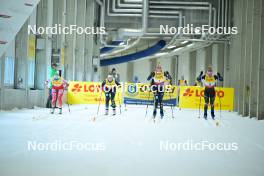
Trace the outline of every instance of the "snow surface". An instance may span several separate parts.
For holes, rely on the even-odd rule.
[[[264,170],[263,164],[264,154],[264,142],[263,138],[264,130],[264,122],[238,116],[235,112],[222,112],[222,118],[219,120],[220,124],[218,128],[212,120],[207,121],[197,118],[198,114],[198,110],[184,110],[174,109],[175,118],[171,119],[171,109],[166,107],[166,115],[163,120],[155,123],[150,119],[152,109],[149,107],[147,118],[145,118],[145,112],[146,106],[127,106],[127,112],[122,106],[122,114],[116,116],[99,116],[94,123],[91,119],[96,115],[97,107],[94,105],[81,105],[71,106],[71,113],[69,113],[66,104],[63,110],[63,115],[50,115],[48,110],[43,108],[27,109],[0,112],[0,176],[60,176],[58,175],[66,176],[125,176],[129,175],[134,176],[173,176],[177,175],[182,176],[197,175],[210,176],[208,175],[221,176],[225,175],[232,176],[241,176],[245,175],[264,176]],[[168,141],[175,143],[190,141],[201,141],[205,140],[213,142],[234,142],[238,144],[238,151],[160,151],[160,141]],[[105,143],[106,151],[28,151],[28,141],[51,142],[56,140],[67,142],[74,140],[82,142]],[[103,106],[100,109],[100,115],[103,113]],[[216,113],[218,120],[219,118],[219,112]]]

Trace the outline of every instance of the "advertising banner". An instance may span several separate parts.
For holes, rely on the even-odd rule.
[[[145,105],[149,104],[152,105],[154,101],[154,96],[153,92],[150,91],[149,84],[139,83],[125,83],[124,89],[125,87],[124,102],[126,104],[130,104]],[[166,91],[165,92],[163,99],[163,102],[164,106],[176,106],[177,88],[176,86],[171,86],[170,90]]]
[[[101,104],[104,104],[105,102],[105,96],[103,92],[101,90],[101,83],[99,82],[71,82],[69,83],[68,92],[68,103],[71,104],[98,104],[101,100]],[[121,89],[118,89],[116,94],[115,97],[115,103],[118,104],[122,103],[122,96]]]
[[[182,86],[181,88],[180,86],[180,91],[179,106],[182,108],[190,108],[195,109],[199,108],[199,104],[202,110],[204,106],[204,89],[203,87],[187,86]],[[228,110],[232,111],[233,110],[234,96],[234,89],[232,88],[221,88],[217,87],[215,88],[216,92],[215,102],[214,105],[216,110],[220,109],[220,105],[222,110]],[[201,103],[200,105],[200,101],[201,99]]]

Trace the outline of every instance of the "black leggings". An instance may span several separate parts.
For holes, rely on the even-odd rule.
[[[114,110],[116,108],[115,99],[114,101],[116,92],[110,91],[109,92],[105,92],[106,105],[106,109],[109,109],[109,103],[111,99],[111,105]]]
[[[204,113],[207,114],[208,106],[210,102],[211,109],[211,113],[214,113],[214,109],[215,93],[215,89],[213,88],[205,88],[204,97],[205,102],[204,109]]]
[[[159,105],[160,105],[160,109],[163,110],[163,100],[164,92],[155,92],[154,95],[154,106],[156,110],[158,106]]]

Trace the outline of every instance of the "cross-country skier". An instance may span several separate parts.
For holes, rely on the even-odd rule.
[[[163,72],[161,67],[160,64],[158,64],[155,69],[155,71],[150,74],[147,79],[149,81],[151,81],[151,90],[154,94],[154,103],[153,118],[155,119],[157,112],[158,104],[160,108],[160,113],[161,119],[162,119],[164,115],[163,106],[163,98],[165,90],[165,87],[167,80],[172,80],[171,79],[171,77],[167,71],[166,74]],[[168,81],[170,82],[172,81]]]
[[[56,74],[57,70],[58,70],[57,65],[56,63],[52,63],[50,69],[49,67],[48,78],[51,79],[52,79],[52,77]],[[48,100],[47,98],[46,108],[51,108],[52,94],[52,88],[51,81],[48,85],[49,91]]]
[[[198,75],[197,81],[201,82],[205,88],[204,93],[204,98],[205,102],[204,109],[204,118],[207,119],[207,112],[209,103],[210,103],[211,109],[211,116],[214,121],[215,116],[214,111],[214,103],[216,94],[215,90],[215,86],[216,86],[218,80],[221,81],[223,81],[223,77],[219,74],[221,73],[217,73],[217,75],[213,75],[213,71],[211,66],[208,66],[208,68],[205,75],[203,75],[203,71],[201,71],[199,77]]]
[[[188,86],[187,81],[185,80],[183,75],[182,75],[180,80],[178,80],[178,86]]]
[[[178,85],[177,92],[177,104],[179,107],[180,97],[180,86],[188,86],[187,81],[188,80],[185,80],[183,75],[182,74],[181,79],[178,80],[177,87]]]
[[[116,115],[116,107],[115,98],[117,87],[121,84],[117,81],[116,81],[112,74],[109,74],[106,79],[102,82],[102,90],[104,91],[105,95],[105,102],[106,100],[105,109],[105,115],[108,115],[109,111],[109,103],[111,99],[111,106],[113,110],[113,115]]]
[[[69,85],[66,80],[65,80],[60,76],[58,70],[53,77],[47,81],[46,80],[46,84],[51,83],[52,95],[51,107],[52,106],[51,114],[54,114],[55,109],[56,101],[58,102],[59,112],[59,114],[62,114],[62,98],[64,91],[68,86]]]

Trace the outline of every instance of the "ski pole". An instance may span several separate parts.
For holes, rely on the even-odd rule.
[[[146,118],[147,116],[148,105],[149,105],[147,101],[147,103],[145,115]],[[150,96],[150,92],[149,90],[148,100],[149,102]]]
[[[200,118],[201,114],[201,86],[199,86],[199,92],[200,92],[199,97],[200,101],[199,99],[199,114],[198,118]]]
[[[119,105],[120,115],[121,113],[121,105],[120,96],[119,92],[117,92],[118,96]]]
[[[220,120],[222,116],[221,112],[222,110],[222,109],[221,105],[222,107],[221,103],[221,99],[219,95],[218,96],[219,100],[219,104],[220,108],[219,106],[220,110]],[[219,85],[219,93],[221,89],[221,88]]]
[[[171,107],[172,118],[174,118],[174,113],[172,105],[173,106],[172,104],[170,105]],[[172,100],[171,96],[171,92],[169,92],[170,100],[171,101]]]
[[[68,102],[67,103],[69,113],[71,113],[70,106]]]
[[[68,112],[71,113],[70,107],[69,103],[68,96],[67,96],[67,100]],[[67,83],[67,88],[64,89],[67,91],[67,95],[68,95],[68,87],[69,85]]]
[[[95,121],[98,116],[101,102],[102,96],[102,90],[101,90],[99,102],[97,110],[96,116],[94,116],[93,121]]]

